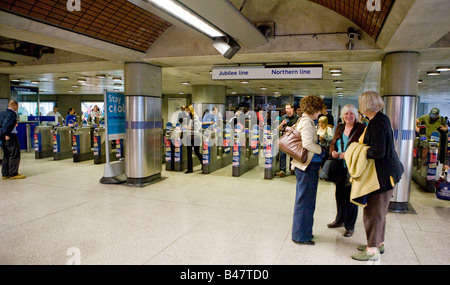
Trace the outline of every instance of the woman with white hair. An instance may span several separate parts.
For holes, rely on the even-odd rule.
[[[384,244],[386,222],[386,218],[389,202],[393,194],[393,188],[400,180],[404,170],[402,165],[395,150],[393,132],[389,118],[380,111],[384,106],[383,100],[377,92],[371,91],[367,91],[358,98],[360,112],[369,118],[369,123],[365,131],[360,140],[364,145],[368,146],[366,158],[374,160],[377,178],[380,188],[367,194],[366,197],[366,205],[363,212],[363,219],[367,241],[367,245],[361,245],[356,248],[362,252],[352,255],[352,258],[360,261],[375,260],[379,259],[379,254],[384,252]]]
[[[355,106],[351,104],[346,104],[341,111],[341,118],[343,123],[338,124],[335,135],[330,145],[330,154],[333,159],[338,159],[343,160],[344,158],[345,151],[352,142],[357,142],[360,137],[363,133],[366,125],[360,122],[358,111]],[[348,174],[345,180],[336,184],[336,193],[335,193],[337,209],[337,214],[335,220],[331,223],[327,225],[330,228],[345,227],[344,237],[351,237],[353,234],[358,212],[358,206],[352,203],[350,200],[351,185],[349,181],[349,176]],[[345,161],[341,161],[346,169]]]

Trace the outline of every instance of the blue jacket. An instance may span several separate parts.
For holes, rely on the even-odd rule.
[[[0,139],[4,140],[5,136],[9,136],[14,129],[16,125],[17,121],[17,115],[13,110],[9,109],[7,109],[7,110],[1,113],[0,114]]]

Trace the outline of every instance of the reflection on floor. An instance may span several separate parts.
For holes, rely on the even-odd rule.
[[[264,163],[240,177],[232,177],[231,165],[208,175],[202,175],[199,166],[190,174],[163,171],[164,180],[144,188],[129,187],[122,185],[103,185],[98,182],[103,173],[104,165],[94,165],[92,161],[73,163],[71,159],[59,161],[50,159],[34,160],[34,154],[23,153],[20,172],[28,177],[23,180],[0,180],[0,264],[65,264],[75,262],[83,264],[226,264],[284,265],[307,264],[366,264],[351,259],[350,255],[356,252],[356,246],[366,242],[360,208],[354,236],[347,238],[343,237],[344,228],[330,229],[325,225],[334,220],[336,210],[333,185],[323,182],[319,183],[314,225],[315,246],[304,246],[294,244],[291,240],[291,229],[295,182],[295,176],[263,180]],[[386,236],[386,252],[381,257],[378,264],[450,264],[450,203],[436,199],[433,193],[425,193],[412,183],[411,204],[418,215],[388,213]]]

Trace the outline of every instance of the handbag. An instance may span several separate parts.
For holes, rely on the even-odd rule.
[[[291,157],[303,163],[306,163],[308,156],[308,150],[303,147],[302,139],[300,131],[296,129],[297,124],[299,123],[300,119],[294,124],[292,128],[286,129],[285,133],[282,137],[278,139],[277,144],[280,149],[285,153]]]
[[[344,160],[340,159],[337,159],[331,158],[327,160],[326,160],[319,175],[319,179],[337,184],[339,184],[344,183],[344,182],[349,180],[348,170],[344,167]],[[340,141],[341,145],[341,149],[344,150],[343,140],[341,137]],[[351,137],[350,135],[349,142],[353,136],[353,133]]]
[[[445,172],[442,172],[440,179],[436,182],[436,191],[435,193],[437,198],[443,200],[450,200],[450,179],[448,176],[449,174]]]

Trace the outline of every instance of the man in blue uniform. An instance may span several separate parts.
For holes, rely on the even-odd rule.
[[[0,114],[0,139],[4,155],[2,162],[2,179],[22,179],[26,177],[18,173],[19,166],[20,162],[20,145],[19,140],[17,136],[17,132],[16,128],[17,118],[18,102],[14,100],[10,100],[8,105],[8,109]]]

